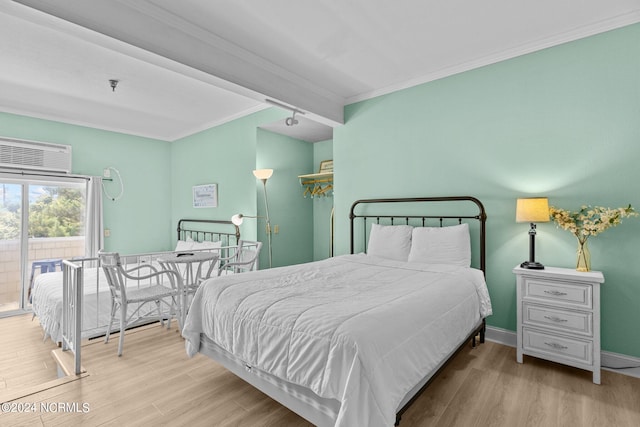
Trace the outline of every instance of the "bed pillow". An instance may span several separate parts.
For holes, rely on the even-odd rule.
[[[367,248],[367,254],[393,260],[402,261],[407,261],[411,247],[412,231],[413,227],[408,225],[381,225],[373,223],[372,225]]]
[[[458,225],[445,227],[414,227],[412,234],[412,238],[411,249],[408,258],[408,262],[418,262],[440,264],[451,264],[466,267],[470,267],[471,263],[471,250],[469,228],[467,223]]]
[[[187,251],[192,250],[192,248],[194,241],[189,239],[185,241],[181,240],[177,241],[177,244],[175,250],[177,252]]]
[[[218,249],[222,247],[222,242],[220,241],[205,241],[201,242],[192,242],[192,247],[190,249],[195,250]]]

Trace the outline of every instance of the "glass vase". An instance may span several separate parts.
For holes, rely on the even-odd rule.
[[[591,271],[591,257],[586,238],[583,240],[578,239],[577,259],[576,270],[582,272],[587,272]]]

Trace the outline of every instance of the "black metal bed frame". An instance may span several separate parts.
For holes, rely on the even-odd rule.
[[[479,245],[480,249],[479,258],[480,268],[486,276],[486,222],[487,216],[483,205],[477,198],[469,196],[450,196],[445,197],[396,198],[380,199],[369,199],[357,200],[352,204],[349,216],[350,220],[350,254],[355,253],[355,222],[358,217],[362,219],[364,230],[364,245],[366,249],[367,219],[374,219],[379,224],[381,219],[389,220],[391,225],[398,221],[408,225],[411,221],[421,223],[421,226],[425,226],[428,219],[437,219],[440,226],[444,226],[444,220],[457,220],[459,225],[465,220],[479,220]],[[380,215],[367,213],[358,215],[356,211],[357,206],[371,204],[410,203],[418,203],[423,202],[427,203],[434,202],[472,202],[478,207],[478,213],[474,215],[410,215],[390,214]],[[479,336],[479,342],[483,344],[485,340],[486,322],[483,318],[480,326],[470,333],[455,351],[450,356],[396,414],[395,426],[399,425],[401,417],[438,375],[465,346],[470,340],[473,347],[476,348],[476,336]]]
[[[237,245],[240,238],[240,230],[238,226],[234,224],[229,220],[190,219],[179,219],[177,227],[177,236],[178,240],[184,240],[188,237],[196,241],[222,241],[224,246],[233,246]],[[191,228],[186,227],[184,223],[211,224],[218,224],[233,226],[233,232],[195,230]],[[230,239],[235,238],[235,243]]]

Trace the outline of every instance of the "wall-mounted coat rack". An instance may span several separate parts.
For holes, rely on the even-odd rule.
[[[304,187],[303,196],[312,198],[333,196],[333,160],[324,160],[320,162],[319,173],[307,174],[298,176],[301,185]]]
[[[327,197],[332,197],[334,192],[333,173],[333,160],[322,160],[320,164],[318,173],[307,174],[298,176],[300,183],[304,189],[303,194],[304,198],[309,197],[316,200]],[[334,237],[334,217],[333,200],[329,200],[314,207],[314,224],[316,220],[316,207],[320,210],[317,211],[321,216],[324,212],[329,213],[326,208],[331,207],[330,218],[329,239],[329,256],[333,257]],[[316,251],[314,244],[314,253],[321,253]],[[318,220],[320,223],[324,221]]]
[[[307,174],[298,176],[300,183],[304,188],[303,194],[304,198],[309,197],[313,198],[320,197],[331,197],[333,194],[333,172],[320,172],[322,173]]]

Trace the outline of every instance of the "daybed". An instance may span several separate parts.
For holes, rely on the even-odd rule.
[[[89,338],[104,335],[110,320],[111,297],[107,281],[97,258],[72,259],[73,263],[82,266],[83,287],[82,316],[82,338]],[[176,251],[226,251],[226,248],[236,246],[240,238],[239,228],[229,221],[221,220],[201,220],[183,219],[179,221],[177,230],[178,236]],[[62,342],[63,290],[63,271],[41,274],[35,278],[32,294],[32,303],[33,315],[38,318],[46,336],[57,342]],[[128,268],[143,265],[159,267],[155,259],[169,252],[157,252],[145,254],[128,255],[121,257]],[[129,281],[129,286],[135,288],[149,284],[149,282]],[[143,307],[139,314],[142,320],[154,307]],[[137,308],[132,305],[129,310],[131,315]],[[117,323],[114,328],[118,329]]]

